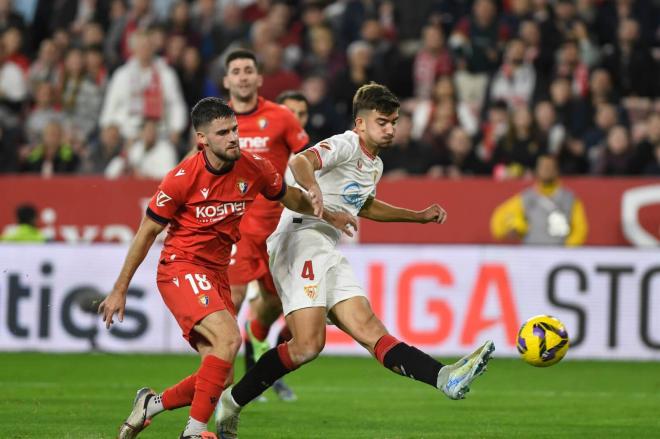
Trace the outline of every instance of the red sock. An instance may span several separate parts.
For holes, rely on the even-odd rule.
[[[195,391],[190,410],[190,416],[197,421],[206,423],[210,418],[214,410],[218,400],[222,392],[225,381],[232,368],[232,364],[217,357],[212,355],[207,355],[203,360],[201,365],[197,373],[197,377],[195,385]]]
[[[397,339],[389,334],[386,334],[378,340],[374,348],[374,352],[376,357],[378,361],[382,364],[385,356],[392,348],[401,342]]]
[[[294,364],[293,360],[292,360],[289,352],[288,343],[283,343],[279,345],[278,344],[277,349],[278,356],[284,367],[289,371],[296,370],[298,366]]]
[[[194,374],[189,376],[173,386],[170,387],[165,390],[162,395],[162,399],[163,407],[167,410],[171,410],[190,405],[194,397],[197,374]]]
[[[249,324],[252,335],[260,341],[265,340],[268,334],[270,327],[266,327],[256,318],[251,320]]]

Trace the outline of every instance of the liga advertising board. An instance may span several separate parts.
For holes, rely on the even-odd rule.
[[[96,177],[61,177],[45,179],[39,177],[21,176],[17,177],[0,177],[0,194],[4,208],[0,210],[0,233],[15,225],[14,209],[20,204],[31,203],[40,210],[39,227],[50,240],[72,243],[105,242],[130,243],[150,199],[156,191],[158,181],[127,178],[112,180]],[[457,180],[420,178],[384,179],[378,184],[378,198],[393,204],[420,210],[436,202],[448,211],[448,220],[442,227],[405,223],[380,223],[361,219],[357,242],[373,244],[486,244],[494,242],[490,230],[490,218],[495,208],[507,199],[529,186],[532,182],[523,180],[498,182],[485,178],[469,178]],[[585,207],[588,225],[587,245],[610,246],[660,246],[660,180],[645,178],[585,178],[564,179],[563,183],[581,199]]]
[[[436,356],[463,355],[487,338],[497,345],[496,355],[516,356],[515,337],[521,323],[529,317],[539,314],[551,314],[562,320],[566,326],[572,343],[567,358],[639,359],[660,360],[660,260],[653,250],[609,248],[566,249],[492,246],[430,246],[358,245],[342,247],[375,310],[394,336]],[[191,352],[161,299],[155,283],[155,271],[159,249],[154,247],[136,274],[129,290],[125,319],[108,332],[90,304],[110,290],[128,247],[115,244],[74,245],[48,244],[44,245],[0,245],[0,351],[88,351],[94,349],[117,352]],[[367,355],[366,351],[334,327],[328,327],[325,353]]]

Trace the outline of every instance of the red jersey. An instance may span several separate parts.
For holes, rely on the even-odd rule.
[[[287,190],[282,177],[269,161],[247,152],[242,152],[240,159],[234,162],[231,168],[221,171],[214,170],[209,163],[204,152],[200,151],[170,171],[163,179],[147,210],[147,215],[157,223],[170,225],[161,255],[161,259],[191,262],[213,268],[226,267],[229,263],[232,245],[240,239],[239,225],[243,216],[260,194],[270,200],[279,200]]]
[[[240,150],[260,155],[271,162],[279,174],[284,176],[291,153],[296,153],[303,149],[309,142],[309,137],[291,111],[283,106],[259,97],[255,109],[246,113],[236,113],[239,133]],[[260,196],[255,201],[251,209],[242,221],[241,232],[259,235],[270,235],[278,224],[282,208],[280,203],[272,201]]]

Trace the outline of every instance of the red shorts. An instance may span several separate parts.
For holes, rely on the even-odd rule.
[[[194,331],[194,326],[206,316],[220,310],[228,310],[232,315],[236,314],[231,297],[231,293],[227,276],[225,271],[212,270],[202,266],[185,262],[169,262],[159,264],[157,274],[157,286],[165,303],[177,321],[182,330],[184,338],[195,348],[197,342],[201,336]]]
[[[250,282],[256,280],[260,281],[265,291],[273,295],[277,294],[274,283],[269,270],[269,259],[267,251],[266,242],[267,236],[243,234],[239,242],[234,245],[228,271],[229,281],[230,285],[246,285]]]

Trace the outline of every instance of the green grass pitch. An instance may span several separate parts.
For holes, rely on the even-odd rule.
[[[477,380],[465,401],[451,401],[430,387],[392,374],[368,358],[322,357],[286,378],[298,393],[299,401],[292,403],[279,402],[271,390],[266,393],[269,403],[252,403],[241,415],[241,438],[448,438],[555,438],[559,437],[632,438],[660,437],[660,362],[607,362],[565,361],[548,369],[535,369],[515,359],[493,359],[487,373]],[[136,388],[147,385],[160,390],[197,369],[197,357],[182,355],[41,354],[17,354],[1,353],[0,358],[0,438],[113,438],[117,428],[129,411]],[[187,418],[187,408],[159,415],[140,438],[178,438]]]

